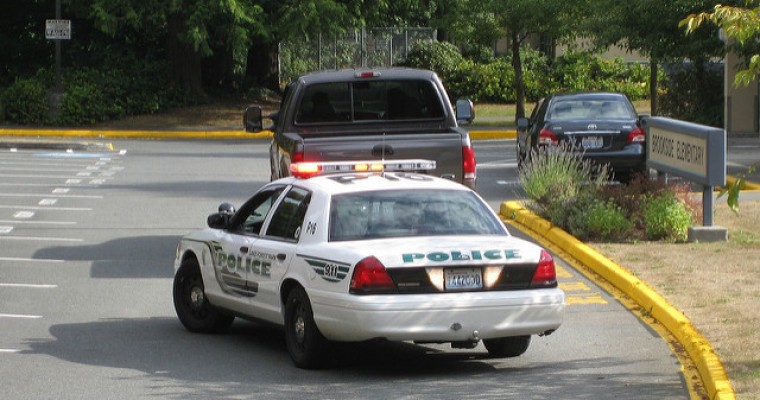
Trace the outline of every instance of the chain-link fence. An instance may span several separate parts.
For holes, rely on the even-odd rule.
[[[435,40],[436,32],[433,28],[377,28],[353,31],[341,37],[330,37],[320,34],[311,41],[292,41],[280,43],[280,82],[286,82],[305,72],[317,70],[388,66],[397,65],[406,60],[409,51],[419,42],[431,42]]]

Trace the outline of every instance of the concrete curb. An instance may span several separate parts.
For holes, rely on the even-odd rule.
[[[623,268],[558,227],[532,213],[515,200],[501,203],[500,212],[502,219],[514,222],[526,229],[525,233],[531,236],[540,236],[557,246],[631,298],[643,309],[666,328],[686,350],[696,367],[710,399],[723,400],[733,400],[735,396],[729,379],[720,360],[709,341],[698,331],[684,315],[650,287]]]

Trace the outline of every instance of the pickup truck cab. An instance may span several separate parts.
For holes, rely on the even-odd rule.
[[[302,75],[287,86],[278,112],[266,117],[272,120],[273,137],[270,148],[271,181],[289,176],[291,163],[311,162],[425,158],[436,161],[436,168],[429,174],[453,180],[474,188],[476,183],[476,161],[468,132],[458,125],[471,122],[474,117],[472,103],[466,99],[457,100],[455,112],[440,78],[432,71],[404,68],[383,68],[379,69],[322,71]],[[257,132],[263,130],[261,107],[251,106],[245,110],[244,123],[247,132]]]

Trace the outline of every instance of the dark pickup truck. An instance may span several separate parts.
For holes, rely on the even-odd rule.
[[[248,106],[243,117],[246,131],[255,132],[263,130],[262,118],[271,118],[273,122],[273,137],[270,149],[271,180],[290,175],[290,163],[301,162],[373,160],[382,159],[428,159],[436,161],[436,168],[431,174],[451,179],[474,188],[476,181],[476,161],[468,132],[458,125],[471,122],[474,116],[472,103],[465,99],[457,100],[455,112],[442,83],[435,73],[425,70],[399,68],[323,71],[302,75],[287,86],[278,112],[264,117],[259,106]]]

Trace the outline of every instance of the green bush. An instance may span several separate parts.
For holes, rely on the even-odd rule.
[[[0,101],[3,105],[4,111],[4,118],[9,121],[21,124],[43,124],[46,120],[48,111],[47,100],[47,87],[39,78],[25,78],[18,79],[5,90]]]
[[[685,241],[687,237],[688,228],[693,224],[692,215],[684,202],[671,193],[667,193],[659,196],[654,196],[646,200],[643,210],[643,221],[647,238],[651,240]]]
[[[621,207],[610,200],[606,201],[595,198],[580,209],[576,206],[576,212],[572,213],[573,217],[568,222],[569,232],[579,239],[586,241],[607,241],[616,242],[625,240],[631,237],[634,224],[628,217]]]
[[[594,165],[587,160],[582,160],[582,153],[573,151],[565,145],[548,147],[531,153],[530,158],[519,171],[519,178],[526,193],[531,200],[529,206],[534,212],[561,227],[566,227],[574,212],[583,212],[582,207],[576,207],[575,203],[592,196],[606,183],[608,172],[607,167]]]

